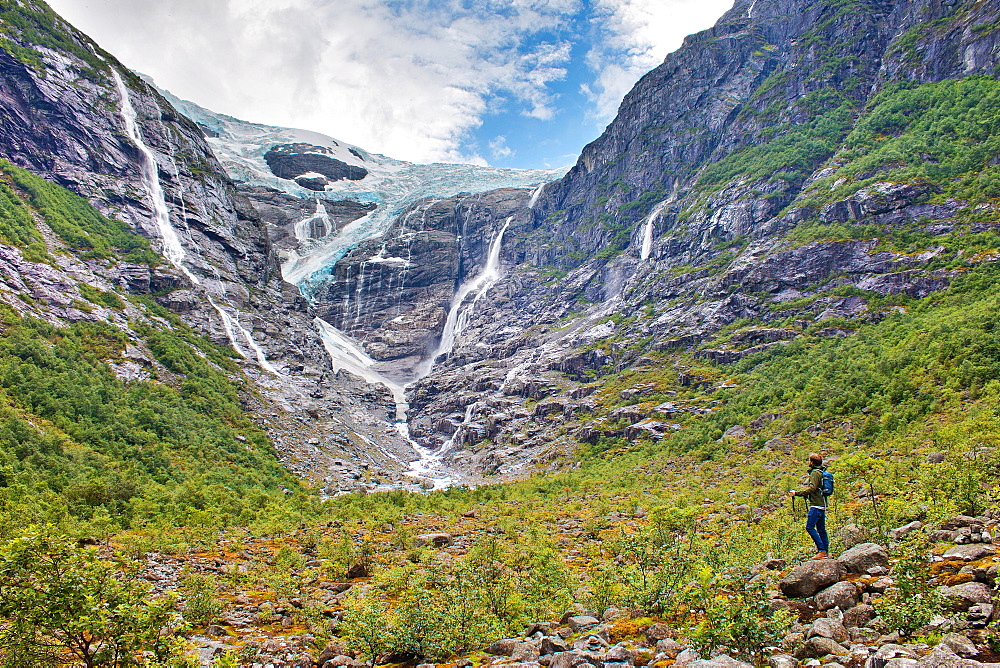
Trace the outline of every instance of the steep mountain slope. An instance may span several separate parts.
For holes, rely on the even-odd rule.
[[[398,427],[401,393],[365,371],[366,359],[359,360],[315,317],[330,315],[324,310],[311,310],[305,298],[329,281],[327,265],[358,243],[378,234],[407,206],[431,195],[447,196],[466,190],[533,185],[558,175],[444,165],[418,166],[375,155],[316,134],[255,126],[182,104],[202,125],[196,125],[147,83],[131,73],[40,3],[13,3],[0,14],[5,37],[0,60],[3,155],[12,162],[84,196],[104,214],[127,223],[149,238],[163,259],[136,264],[126,257],[101,272],[101,289],[151,297],[217,343],[230,345],[246,360],[241,365],[251,381],[242,402],[275,441],[281,458],[294,472],[332,491],[389,483],[417,485],[419,478],[403,475],[420,455]],[[38,297],[30,306],[17,296],[26,280],[11,280],[0,297],[20,314],[44,318],[55,324],[105,319],[107,314],[60,310],[68,300],[34,288],[44,271],[38,268],[26,284]],[[229,169],[245,178],[238,189],[215,158],[213,146]]]
[[[649,411],[611,416],[620,401],[580,400],[602,386],[593,380],[637,365],[667,362],[677,369],[672,386],[701,382],[691,371],[692,357],[725,363],[802,336],[853,334],[862,323],[878,321],[909,297],[922,297],[944,288],[971,267],[994,262],[996,247],[993,178],[997,52],[996,3],[788,2],[738,3],[713,29],[690,37],[625,98],[617,118],[562,180],[541,190],[527,221],[508,229],[500,259],[505,271],[455,342],[453,353],[411,391],[412,433],[429,444],[473,445],[475,452],[454,452],[452,457],[489,470],[524,472],[552,457],[607,434],[668,438],[672,422]],[[737,330],[712,343],[723,327]]]
[[[191,108],[199,126],[39,3],[0,2],[0,421],[0,662],[58,666],[76,649],[60,624],[83,630],[86,645],[120,642],[124,656],[177,657],[192,643],[215,665],[346,665],[484,657],[567,665],[657,665],[724,652],[783,665],[813,657],[855,666],[920,655],[923,665],[980,665],[954,653],[992,662],[1000,633],[994,601],[1000,432],[1000,233],[1000,98],[997,2],[758,1],[738,4],[714,29],[692,37],[628,95],[615,122],[563,179],[540,188],[535,176],[399,165],[321,136],[252,125]],[[827,454],[838,479],[830,517],[835,552],[865,539],[863,565],[814,597],[776,582],[811,546],[786,501],[801,461],[813,450]],[[412,494],[407,469],[432,484],[516,476],[517,482]],[[409,174],[391,201],[365,181],[395,171]],[[297,287],[281,282],[279,262],[311,257]],[[296,489],[296,473],[326,490],[384,490],[329,498]],[[853,557],[797,566],[836,573]]]

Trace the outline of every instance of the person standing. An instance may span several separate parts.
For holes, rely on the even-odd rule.
[[[808,511],[806,529],[813,540],[818,552],[812,559],[824,559],[829,558],[829,539],[825,524],[827,505],[827,499],[823,492],[823,459],[818,453],[811,453],[809,457],[809,469],[807,486],[803,489],[790,491],[791,497],[800,496],[805,498]]]

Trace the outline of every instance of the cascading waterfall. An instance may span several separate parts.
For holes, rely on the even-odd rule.
[[[329,215],[322,200],[316,197],[316,209],[314,214],[294,224],[294,235],[297,241],[301,242],[310,240],[314,238],[310,232],[314,221],[319,220],[324,226],[325,236],[331,232],[332,228]]]
[[[396,427],[401,436],[407,440],[419,458],[409,463],[407,475],[428,480],[436,490],[455,483],[460,479],[443,464],[443,456],[454,446],[455,436],[437,450],[424,447],[410,438],[406,414],[409,407],[405,397],[405,390],[408,385],[393,381],[374,369],[376,362],[352,339],[322,319],[316,318],[314,322],[329,356],[334,370],[346,370],[370,383],[383,385],[392,393],[396,409]],[[504,235],[513,219],[507,218],[490,243],[485,266],[476,277],[463,283],[453,297],[440,343],[433,355],[422,364],[411,382],[415,382],[429,373],[437,356],[451,352],[457,337],[467,325],[475,305],[500,278],[500,257]],[[475,404],[467,407],[463,425],[471,421]],[[398,460],[393,453],[385,451],[386,455]],[[358,299],[362,298],[359,284]],[[471,303],[468,298],[474,294]],[[345,302],[345,316],[348,310]]]
[[[376,362],[361,349],[352,339],[330,324],[318,317],[314,320],[325,349],[330,357],[333,371],[344,369],[371,384],[378,384],[387,388],[393,396],[395,407],[395,425],[398,432],[411,445],[419,458],[408,463],[407,475],[429,481],[435,489],[442,489],[456,482],[459,478],[454,474],[448,472],[441,460],[441,452],[436,452],[417,443],[410,438],[407,421],[407,411],[409,407],[405,397],[405,386],[391,380],[374,369]],[[406,464],[394,453],[384,448],[380,448],[385,455],[402,464]]]
[[[531,195],[528,203],[526,208],[533,209],[537,202],[544,188],[548,181],[539,184],[533,191]]]
[[[196,286],[202,286],[200,278],[193,274],[184,264],[186,252],[170,220],[170,214],[159,178],[157,162],[152,151],[143,140],[136,120],[137,116],[124,82],[116,69],[111,69],[120,98],[120,112],[125,124],[126,133],[141,153],[141,180],[151,198],[155,222],[163,243],[163,252],[168,261],[179,270]],[[238,344],[237,330],[241,333],[253,351],[261,367],[273,374],[280,375],[276,369],[268,362],[263,351],[253,338],[251,333],[217,304],[206,290],[205,295],[222,320],[227,336],[234,348],[242,357],[249,358]]]
[[[439,344],[433,354],[419,366],[418,379],[429,374],[437,358],[452,352],[456,338],[468,324],[474,306],[500,278],[500,255],[503,237],[512,219],[508,217],[490,244],[487,261],[481,273],[474,278],[463,283],[453,297]],[[472,303],[465,310],[463,307],[469,295],[476,293]]]
[[[200,280],[183,265],[186,253],[175,230],[170,222],[169,211],[159,179],[157,163],[154,155],[142,139],[136,120],[136,113],[123,80],[117,70],[111,69],[120,97],[120,112],[124,120],[126,132],[142,155],[141,168],[141,176],[143,184],[149,194],[152,201],[155,222],[164,246],[163,252],[169,262],[181,271],[195,284],[200,285]]]
[[[643,239],[641,248],[640,259],[644,261],[649,259],[652,250],[653,236],[653,229],[654,223],[664,208],[670,202],[670,198],[657,204],[648,215],[644,223],[643,230]]]

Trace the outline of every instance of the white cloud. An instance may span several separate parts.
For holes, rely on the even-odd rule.
[[[631,84],[676,45],[692,23],[677,19],[683,13],[706,17],[717,15],[730,0],[582,0],[209,0],[50,0],[50,5],[129,66],[148,75],[175,94],[219,112],[253,121],[315,130],[396,157],[420,161],[443,160],[484,162],[482,156],[465,154],[461,150],[488,113],[509,112],[543,120],[556,118],[560,102],[550,85],[567,77],[571,54],[571,21],[587,10],[598,42],[586,58],[595,75],[589,87],[597,117],[608,118]]]
[[[511,157],[515,154],[514,150],[507,146],[507,139],[504,135],[499,135],[489,142],[489,146],[492,157],[502,159]]]

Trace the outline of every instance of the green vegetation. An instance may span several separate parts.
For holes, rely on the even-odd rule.
[[[868,109],[845,139],[845,147],[836,158],[839,167],[835,173],[817,182],[811,190],[825,201],[842,199],[875,180],[908,183],[930,183],[941,189],[940,197],[953,197],[975,204],[1000,196],[1000,167],[992,163],[1000,152],[1000,82],[986,77],[972,77],[915,86],[902,84],[887,87],[874,98]],[[848,181],[835,189],[830,187],[842,179]]]
[[[7,174],[0,174],[0,242],[19,248],[23,251],[25,259],[35,262],[41,262],[49,260],[44,241],[36,226],[31,210],[14,189],[14,183]]]
[[[36,320],[20,319],[8,311],[0,335],[0,398],[0,513],[4,518],[4,535],[27,520],[89,526],[122,528],[147,524],[220,524],[251,520],[280,495],[279,486],[296,484],[275,459],[266,436],[243,415],[237,390],[228,374],[236,370],[228,354],[187,330],[164,330],[136,324],[167,375],[159,381],[122,382],[106,364],[118,360],[128,340],[122,331],[101,323],[77,323],[68,328],[55,328]]]
[[[465,653],[478,648],[487,640],[504,637],[517,632],[530,622],[559,616],[573,601],[573,581],[555,550],[542,544],[539,536],[529,544],[515,545],[493,538],[485,539],[455,564],[431,563],[410,563],[384,571],[373,580],[371,588],[362,596],[355,595],[346,604],[345,637],[374,659],[383,654],[408,655],[444,660],[457,653]]]
[[[49,182],[4,160],[0,160],[0,177],[26,194],[26,199],[19,198],[11,192],[5,194],[0,189],[0,204],[4,218],[18,221],[18,230],[27,226],[23,210],[30,206],[62,240],[72,248],[81,251],[81,257],[106,259],[119,258],[132,262],[156,265],[158,258],[150,248],[148,241],[131,230],[128,225],[115,219],[109,219],[95,209],[83,198],[55,184]],[[30,237],[24,237],[28,233],[22,232],[15,245],[30,244]],[[20,202],[20,208],[13,202]]]
[[[66,665],[66,658],[72,658],[74,665],[117,667],[148,665],[140,660],[145,652],[158,665],[165,665],[170,658],[179,658],[177,641],[166,630],[176,630],[182,623],[171,598],[149,599],[149,585],[138,577],[137,564],[121,559],[101,560],[94,549],[79,549],[73,541],[29,527],[19,539],[0,544],[0,666],[47,666]]]
[[[42,62],[36,50],[14,43],[13,39],[28,45],[44,47],[58,52],[69,53],[85,62],[90,68],[83,73],[90,78],[94,78],[97,71],[106,70],[109,65],[82,43],[82,38],[41,0],[0,0],[0,47],[14,57],[44,74]]]
[[[815,105],[818,109],[809,121],[799,124],[784,125],[774,129],[774,136],[768,141],[741,149],[705,167],[702,171],[697,184],[700,189],[718,190],[737,180],[752,182],[759,180],[800,182],[835,152],[850,128],[854,117],[853,105],[839,98],[837,92],[819,91],[811,99],[804,99],[802,105]]]

